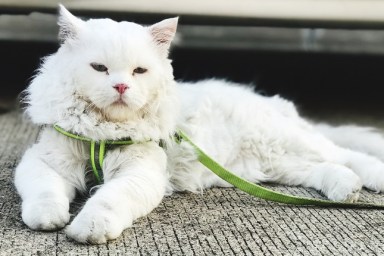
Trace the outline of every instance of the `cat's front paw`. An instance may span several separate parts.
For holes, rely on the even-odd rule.
[[[105,243],[109,240],[113,240],[120,236],[124,228],[119,219],[113,212],[103,209],[88,209],[84,208],[80,213],[66,229],[66,233],[68,237],[78,242],[82,243],[101,244]]]
[[[327,190],[326,194],[328,198],[334,201],[338,201],[352,203],[357,201],[359,197],[359,194],[362,188],[362,183],[360,179],[357,175],[352,172],[346,172],[342,173],[335,173],[332,175],[330,175],[324,183],[326,183]]]
[[[41,200],[37,201],[29,201],[23,202],[22,209],[22,218],[25,224],[29,227],[34,230],[40,230],[51,231],[63,228],[69,221],[70,217],[69,211],[69,207],[68,203],[62,203],[51,200]]]

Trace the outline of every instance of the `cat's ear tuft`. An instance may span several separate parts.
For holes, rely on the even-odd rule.
[[[80,19],[76,17],[66,9],[63,5],[59,4],[59,16],[58,20],[59,30],[59,34],[58,36],[61,43],[65,42],[68,39],[74,39],[76,38],[83,23],[84,22]]]
[[[172,18],[166,19],[153,25],[149,27],[149,30],[152,36],[154,41],[160,48],[164,50],[168,50],[172,41],[175,36],[178,22],[178,17],[174,17],[176,18]]]

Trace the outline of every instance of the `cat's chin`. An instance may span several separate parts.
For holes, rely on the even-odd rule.
[[[127,108],[128,106],[128,104],[124,101],[120,99],[116,101],[110,105],[111,107],[116,108]]]
[[[104,118],[107,120],[105,121],[114,122],[125,122],[136,118],[138,116],[135,112],[131,110],[125,102],[121,101],[117,101],[102,110]]]

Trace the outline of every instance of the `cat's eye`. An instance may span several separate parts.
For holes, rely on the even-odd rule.
[[[89,64],[91,65],[93,69],[99,72],[108,72],[108,68],[104,65],[99,63],[93,63]]]
[[[147,69],[140,67],[138,67],[134,69],[133,72],[135,74],[142,74],[148,71],[147,70]]]

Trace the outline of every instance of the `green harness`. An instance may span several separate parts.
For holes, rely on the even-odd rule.
[[[175,140],[179,143],[184,141],[190,144],[194,149],[198,156],[198,161],[221,178],[239,189],[253,196],[267,200],[286,204],[299,205],[310,205],[326,207],[353,208],[367,208],[384,209],[384,204],[364,203],[352,203],[336,202],[328,200],[301,197],[280,193],[250,182],[235,175],[226,169],[211,158],[188,138],[180,129],[175,136]],[[64,130],[55,124],[54,128],[59,132],[71,138],[83,141],[90,142],[91,162],[93,173],[100,185],[103,181],[102,166],[107,147],[110,145],[130,145],[136,143],[129,139],[125,140],[109,140],[95,141],[89,138],[73,134]]]
[[[92,170],[98,184],[103,184],[103,172],[102,170],[106,149],[114,145],[131,145],[135,143],[131,139],[115,140],[106,140],[96,141],[86,137],[70,133],[70,132],[66,131],[57,125],[53,125],[54,129],[60,133],[66,136],[77,140],[84,141],[90,143],[90,161],[92,168]]]

